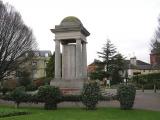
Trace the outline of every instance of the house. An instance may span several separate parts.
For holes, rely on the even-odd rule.
[[[134,58],[130,58],[130,60],[126,60],[127,65],[127,69],[128,75],[129,78],[135,75],[143,74],[147,74],[160,72],[160,68],[157,66],[153,66],[153,65],[140,60],[137,60],[136,57],[132,57]]]
[[[141,74],[145,74],[154,73],[160,72],[160,67],[157,65],[153,65],[140,60],[137,60],[136,57],[132,57],[134,58],[130,58],[130,60],[125,60],[126,62],[126,70],[129,78],[130,78],[135,75]],[[105,70],[105,64],[99,61],[97,61],[99,62],[95,61],[89,65],[88,66],[88,74],[89,74],[96,71],[96,69],[100,67],[101,68],[103,69],[101,70]]]
[[[3,79],[8,83],[5,83],[7,87],[8,86],[12,86],[10,87],[8,88],[12,88],[16,87],[17,80],[21,77],[21,75],[22,71],[26,71],[30,73],[30,76],[29,76],[32,81],[40,78],[45,78],[46,76],[46,65],[49,60],[51,55],[51,51],[43,50],[39,50],[37,51],[33,51],[33,57],[22,64],[18,67],[18,69],[10,73],[7,73],[7,76]],[[28,53],[27,54],[26,52],[25,57],[28,57]],[[14,86],[13,84],[14,82]],[[12,85],[11,84],[12,82]]]
[[[51,52],[51,51],[44,50],[40,50],[38,51],[34,51],[34,57],[32,59],[31,64],[32,68],[31,71],[32,69],[31,75],[31,79],[35,80],[34,79],[42,78],[46,77],[46,64],[47,64],[49,60],[51,55],[52,55]]]
[[[95,59],[94,62],[88,65],[87,70],[88,74],[94,72],[99,68],[100,69],[104,69],[105,64],[104,63],[100,61]]]

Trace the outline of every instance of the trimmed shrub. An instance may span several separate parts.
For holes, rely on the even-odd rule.
[[[29,103],[33,103],[37,104],[40,103],[44,103],[42,99],[40,98],[39,97],[37,93],[35,94],[30,95],[30,96],[28,100]]]
[[[38,91],[38,95],[37,93],[39,99],[45,103],[44,109],[50,110],[53,109],[57,109],[57,103],[59,103],[62,97],[62,96],[61,92],[59,88],[54,86],[45,85],[40,87],[39,87]]]
[[[8,100],[11,100],[15,102],[17,106],[18,109],[21,102],[25,102],[28,101],[29,96],[25,91],[25,87],[18,87],[10,93],[8,97]]]
[[[85,105],[87,110],[92,110],[96,108],[96,104],[97,104],[99,100],[101,95],[100,92],[100,88],[98,83],[94,82],[89,82],[91,83],[84,84],[84,85],[81,95],[82,103]]]
[[[135,87],[132,85],[123,85],[119,86],[119,87],[117,91],[117,96],[120,103],[120,108],[125,110],[129,109],[133,109],[132,108],[134,104],[135,97],[136,91]]]

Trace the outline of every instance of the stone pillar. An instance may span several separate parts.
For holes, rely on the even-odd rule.
[[[65,73],[64,75],[65,71],[65,58],[64,60],[65,56],[64,44],[62,44],[62,79],[66,78],[65,77]]]
[[[55,40],[55,78],[61,78],[61,59],[60,46],[60,41],[59,40]]]
[[[83,78],[87,78],[87,53],[86,46],[86,42],[83,42],[82,47],[82,70]]]
[[[76,41],[76,77],[77,79],[81,78],[82,74],[82,70],[81,67],[82,69],[82,64],[81,60],[82,58],[81,59],[82,55],[81,46],[81,41],[82,40],[78,39]]]

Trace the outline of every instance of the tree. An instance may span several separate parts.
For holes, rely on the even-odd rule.
[[[25,87],[30,84],[31,84],[30,72],[26,71],[19,71],[20,75],[18,78],[18,82],[20,86],[25,86]]]
[[[110,65],[112,57],[116,54],[116,49],[112,43],[111,45],[111,41],[108,39],[107,38],[107,42],[102,49],[102,52],[98,52],[100,58],[102,58],[104,63],[106,64],[106,70],[108,73]]]
[[[12,91],[9,95],[12,101],[13,100],[16,104],[16,108],[19,108],[20,103],[26,101],[27,97],[27,93],[25,92],[25,88],[23,87],[17,87],[16,89]]]
[[[3,78],[9,73],[13,71],[22,63],[28,59],[30,58],[28,57],[24,57],[26,54],[26,52],[29,52],[36,48],[36,42],[33,36],[32,31],[32,30],[25,25],[19,13],[11,6],[7,4],[3,4],[2,0],[1,2],[0,0],[0,80],[2,81]]]
[[[103,62],[105,65],[105,77],[107,77],[111,76],[112,78],[112,84],[120,83],[122,80],[122,75],[120,75],[120,72],[123,73],[125,68],[125,60],[121,54],[116,52],[116,49],[113,44],[112,45],[110,40],[107,40],[107,42],[103,48],[102,49],[103,51],[102,52],[98,52],[100,58],[103,58]]]
[[[125,58],[119,53],[115,55],[111,58],[111,67],[109,69],[113,70],[112,71],[116,70],[121,71],[123,71],[125,67]]]
[[[122,75],[124,72],[126,63],[125,65],[125,58],[123,58],[123,56],[119,53],[117,54],[116,55],[112,57],[110,68],[110,71],[113,71],[111,72],[112,76],[112,79],[111,84],[114,84],[122,82],[123,78]]]
[[[154,37],[151,41],[151,51],[155,53],[160,53],[160,18],[159,16],[158,21],[159,24],[157,30],[156,29]]]
[[[97,70],[95,72],[91,72],[89,75],[90,79],[93,80],[98,80],[96,79],[100,80],[104,80],[102,79],[104,78],[106,73],[104,73],[106,72],[99,69],[95,69]]]
[[[55,52],[50,58],[47,64],[46,71],[46,77],[49,78],[54,78],[54,73],[55,59]]]
[[[160,53],[160,41],[156,38],[155,38],[151,40],[151,52],[158,53]]]

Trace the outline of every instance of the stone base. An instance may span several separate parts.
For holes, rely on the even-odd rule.
[[[63,94],[66,95],[79,95],[80,94],[82,89],[85,82],[87,82],[87,80],[83,79],[84,80],[80,79],[69,80],[61,79],[54,79],[52,80],[51,80],[50,84],[51,86],[55,86],[59,87]]]

